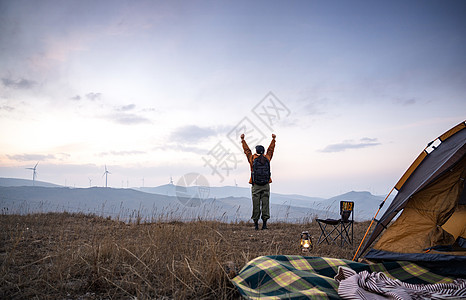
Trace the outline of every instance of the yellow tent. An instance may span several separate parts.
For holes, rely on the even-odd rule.
[[[370,260],[375,261],[404,260],[412,261],[429,268],[434,269],[440,274],[455,275],[462,277],[466,277],[466,210],[466,191],[464,187],[464,181],[466,177],[466,125],[464,121],[442,135],[436,140],[429,144],[408,169],[395,186],[398,193],[384,214],[377,223],[371,235],[360,252],[361,255],[377,240],[374,246],[364,257]],[[390,222],[398,215],[397,219],[392,223]]]

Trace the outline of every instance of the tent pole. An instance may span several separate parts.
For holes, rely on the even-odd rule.
[[[380,205],[374,217],[373,217],[369,226],[365,233],[365,234],[360,244],[359,245],[357,250],[352,260],[353,261],[355,261],[358,253],[360,249],[363,244],[366,237],[369,232],[371,227],[376,219],[377,216],[379,212],[383,206],[385,202],[391,194],[395,188],[394,186],[391,190]]]

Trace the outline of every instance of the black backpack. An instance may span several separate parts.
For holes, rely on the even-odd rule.
[[[253,184],[256,184],[261,186],[265,185],[270,182],[269,181],[271,176],[270,168],[270,164],[269,160],[263,155],[261,155],[256,158],[255,158],[253,162],[252,173],[252,180]]]

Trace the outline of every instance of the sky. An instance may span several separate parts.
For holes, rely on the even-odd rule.
[[[243,132],[251,149],[257,144],[269,145],[272,132],[277,135],[275,152],[271,163],[273,192],[321,197],[330,197],[354,190],[381,195],[388,193],[411,163],[429,142],[466,118],[466,1],[460,1],[83,1],[48,1],[0,0],[0,177],[32,179],[32,168],[37,164],[37,180],[73,187],[105,186],[104,171],[108,168],[108,186],[116,188],[159,186],[170,182],[196,184],[195,177],[211,186],[236,185],[247,188],[250,172],[239,141]]]

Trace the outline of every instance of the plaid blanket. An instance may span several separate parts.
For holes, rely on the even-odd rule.
[[[334,278],[340,266],[347,267],[358,272],[365,270],[372,272],[382,272],[390,278],[398,279],[404,282],[415,284],[453,283],[454,279],[438,275],[430,272],[426,269],[409,262],[389,262],[369,265],[342,259],[319,257],[287,256],[282,255],[278,256],[261,256],[249,262],[232,281],[246,299],[301,299],[305,298],[314,299],[341,299],[338,295],[338,283]]]

